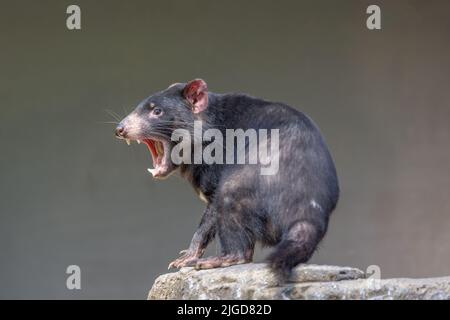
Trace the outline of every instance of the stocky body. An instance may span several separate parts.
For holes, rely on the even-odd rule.
[[[128,116],[122,121],[116,130],[116,134],[119,138],[144,141],[152,152],[155,166],[152,172],[156,178],[165,177],[178,170],[185,179],[190,182],[201,199],[206,202],[206,209],[188,250],[183,250],[181,256],[170,264],[171,267],[194,266],[199,269],[226,266],[251,261],[256,241],[276,248],[268,258],[270,265],[283,276],[287,276],[295,265],[308,261],[319,243],[326,233],[330,214],[335,209],[339,196],[339,188],[335,166],[322,135],[312,120],[302,113],[282,103],[276,103],[240,94],[218,94],[207,91],[206,83],[202,80],[194,80],[186,84],[176,84],[147,98]],[[269,133],[266,143],[270,143],[272,129],[277,130],[280,148],[269,157],[276,156],[279,164],[275,174],[261,174],[261,164],[229,164],[184,163],[177,165],[170,160],[170,152],[175,145],[169,136],[175,129],[185,129],[193,134],[194,121],[201,121],[203,129],[218,129],[225,137],[227,129],[257,130],[264,129]],[[221,249],[219,256],[202,258],[208,244],[217,235]],[[257,151],[248,143],[245,149],[247,156]]]

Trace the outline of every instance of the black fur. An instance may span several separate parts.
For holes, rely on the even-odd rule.
[[[172,130],[178,127],[191,129],[194,120],[200,119],[204,122],[203,129],[216,128],[225,133],[225,129],[279,129],[279,139],[280,149],[278,174],[271,176],[260,175],[260,165],[200,164],[183,164],[178,167],[181,175],[189,181],[197,192],[203,193],[208,201],[206,210],[189,248],[180,259],[176,260],[175,266],[196,265],[202,267],[202,255],[209,241],[217,234],[221,249],[221,256],[231,264],[251,261],[254,245],[258,241],[267,246],[275,246],[275,250],[268,257],[269,264],[285,278],[297,264],[307,262],[326,233],[330,214],[335,209],[339,195],[338,179],[333,161],[325,142],[316,125],[303,113],[282,103],[271,102],[241,94],[219,94],[208,92],[209,103],[206,110],[197,114],[191,112],[189,104],[183,96],[184,84],[177,84],[144,100],[134,112],[144,119],[150,102],[164,109],[164,117],[159,124],[157,120],[147,121],[141,127],[142,134],[152,134],[169,135]],[[211,265],[221,266],[226,264]],[[122,122],[126,125],[126,119]]]

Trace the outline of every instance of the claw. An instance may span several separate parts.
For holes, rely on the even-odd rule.
[[[189,254],[189,250],[182,250],[185,251],[182,256],[178,258],[173,261],[168,265],[168,269],[175,268],[180,268],[194,265],[198,257],[195,255],[193,255]]]
[[[189,251],[187,249],[185,250],[181,250],[179,253],[180,255],[185,254]]]

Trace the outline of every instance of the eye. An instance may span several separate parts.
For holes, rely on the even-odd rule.
[[[152,111],[153,114],[157,116],[161,115],[162,113],[162,109],[158,107],[155,107]]]

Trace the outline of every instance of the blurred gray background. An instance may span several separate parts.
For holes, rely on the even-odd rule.
[[[127,146],[113,137],[114,125],[103,122],[115,121],[105,110],[125,115],[144,97],[173,83],[200,77],[208,81],[210,90],[218,92],[240,91],[272,100],[283,101],[307,113],[320,127],[336,160],[342,191],[340,203],[331,220],[329,232],[312,263],[358,266],[364,270],[370,265],[380,265],[382,277],[424,277],[450,275],[450,36],[449,1],[90,1],[2,1],[0,13],[0,126],[1,146],[0,171],[0,298],[145,298],[154,280],[189,242],[200,218],[203,206],[187,183],[176,177],[158,183],[145,171],[152,161],[144,145]],[[66,30],[66,7],[74,2],[82,8],[82,31]],[[369,31],[366,27],[366,9],[369,4],[379,4],[382,10],[382,31]],[[82,290],[66,290],[66,267],[72,264],[80,265],[82,273]],[[258,252],[257,260],[261,261],[265,253]]]

